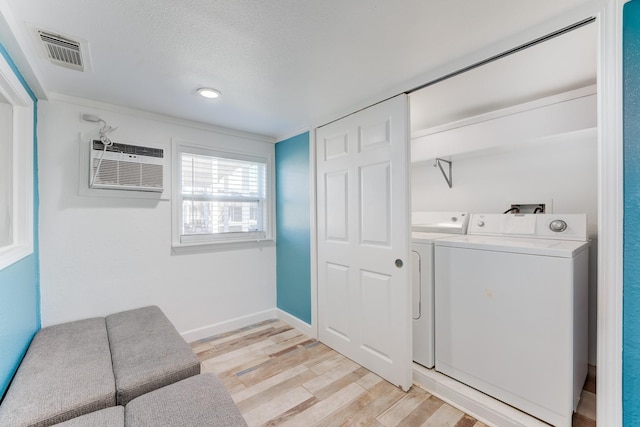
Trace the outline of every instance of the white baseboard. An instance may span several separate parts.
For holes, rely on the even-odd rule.
[[[413,363],[413,375],[414,383],[437,397],[488,425],[498,427],[549,427],[549,425],[514,408],[488,396],[432,369],[428,369]]]
[[[276,309],[277,314],[277,318],[285,322],[306,334],[312,338],[317,339],[317,335],[315,329],[309,324],[280,309]]]
[[[214,324],[213,324],[183,332],[181,334],[185,340],[190,343],[198,340],[238,329],[266,320],[278,318],[276,314],[276,309],[271,309]]]

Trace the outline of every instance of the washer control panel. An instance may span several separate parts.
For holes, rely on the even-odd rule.
[[[471,214],[468,230],[468,234],[495,236],[506,236],[564,240],[587,241],[587,221],[586,214]]]

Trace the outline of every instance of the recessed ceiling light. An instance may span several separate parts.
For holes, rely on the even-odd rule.
[[[206,98],[211,98],[209,99],[218,98],[221,94],[221,92],[215,89],[209,88],[199,88],[197,91],[200,95]]]

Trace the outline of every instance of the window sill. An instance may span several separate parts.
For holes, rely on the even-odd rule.
[[[172,243],[172,252],[176,254],[183,254],[205,252],[213,252],[255,248],[270,247],[275,246],[275,239],[265,238],[264,239],[231,241],[209,242],[179,243]]]
[[[12,265],[25,258],[33,253],[33,245],[12,245],[5,248],[0,249],[0,271]]]

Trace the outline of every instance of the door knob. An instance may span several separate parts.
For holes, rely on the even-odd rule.
[[[403,266],[403,261],[400,259],[396,259],[395,262],[395,266],[398,268],[402,268]]]

